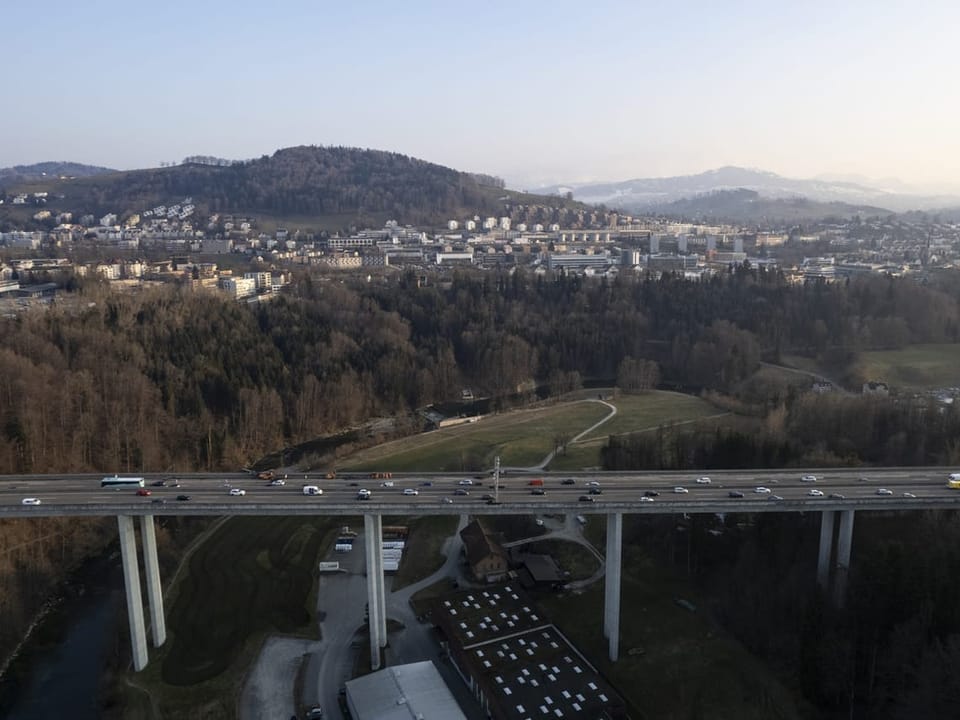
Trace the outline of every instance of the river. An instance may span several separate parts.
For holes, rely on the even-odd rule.
[[[69,717],[73,720],[101,720],[100,684],[106,666],[117,646],[119,623],[125,620],[123,580],[118,556],[108,555],[89,562],[77,573],[63,594],[62,600],[41,620],[0,682],[0,718],[7,720],[50,720]]]

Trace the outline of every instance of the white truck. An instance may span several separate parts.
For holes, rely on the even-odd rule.
[[[305,495],[322,495],[323,491],[318,486],[312,485],[307,485],[302,487],[302,493]]]

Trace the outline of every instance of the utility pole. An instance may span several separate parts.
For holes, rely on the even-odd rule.
[[[500,457],[496,455],[495,459],[494,474],[494,484],[495,490],[494,497],[496,503],[499,503],[498,492],[499,494],[500,480]]]

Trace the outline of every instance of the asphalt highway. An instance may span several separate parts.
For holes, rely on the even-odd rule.
[[[0,516],[13,517],[76,515],[291,515],[354,515],[365,512],[392,514],[525,514],[541,512],[612,513],[780,512],[831,509],[889,510],[960,508],[960,489],[948,489],[947,478],[957,468],[908,468],[751,470],[688,472],[648,472],[510,473],[501,477],[499,489],[494,490],[491,474],[395,473],[389,481],[362,473],[346,473],[329,480],[321,474],[288,474],[283,486],[273,486],[249,473],[176,474],[132,473],[125,476],[144,476],[149,495],[138,495],[135,487],[101,487],[102,475],[0,475]],[[318,485],[323,495],[303,495],[304,485]],[[370,499],[358,499],[359,489],[370,490]],[[40,504],[24,505],[24,498],[37,498]],[[804,482],[802,476],[816,476],[816,481]],[[230,495],[232,489],[244,490],[244,495]],[[697,483],[700,477],[710,477],[710,483]],[[403,494],[405,489],[416,490],[417,494]]]

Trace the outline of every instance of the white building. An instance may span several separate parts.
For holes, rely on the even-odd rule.
[[[475,231],[476,229],[476,222],[473,220],[467,220],[464,226],[466,231]]]
[[[108,213],[102,217],[98,223],[102,226],[107,227],[113,226],[117,224],[118,216],[114,213]]]
[[[511,229],[511,219],[508,217],[499,217],[499,228],[502,230],[507,231]]]
[[[483,221],[482,228],[485,230],[492,230],[497,226],[497,222],[496,218],[488,217]]]
[[[253,296],[256,292],[256,281],[251,278],[239,278],[227,277],[220,279],[221,287],[236,299],[241,299]]]
[[[454,220],[450,220],[447,224],[447,229],[451,231],[455,231],[459,228],[459,224],[458,221]]]
[[[467,720],[456,700],[431,661],[423,661],[404,665],[396,665],[346,682],[346,699],[351,718],[358,720]]]

